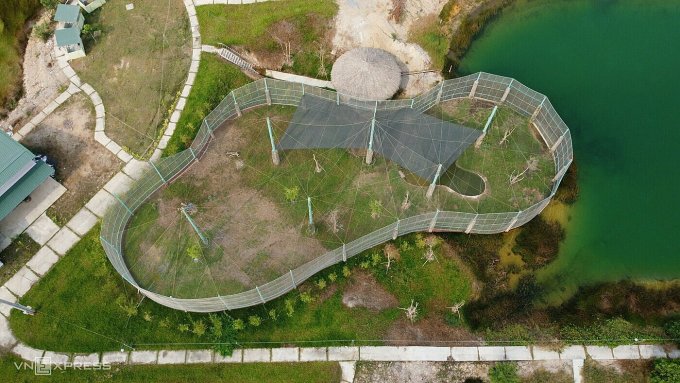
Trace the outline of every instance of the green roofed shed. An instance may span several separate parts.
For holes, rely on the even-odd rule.
[[[57,46],[61,47],[65,47],[75,45],[82,46],[82,42],[79,30],[75,28],[71,27],[70,28],[58,29],[55,32]]]
[[[28,150],[20,144],[4,133],[0,132],[0,221],[4,218],[49,177],[54,174],[54,169],[48,165],[41,161],[34,161],[34,155]]]
[[[80,14],[80,7],[76,5],[58,4],[55,15],[54,20],[58,22],[69,23],[75,23],[78,21]]]

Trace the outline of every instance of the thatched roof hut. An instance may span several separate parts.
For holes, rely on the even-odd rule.
[[[349,51],[338,58],[334,64],[331,73],[331,82],[335,89],[342,94],[355,98],[367,100],[382,100],[391,98],[398,90],[401,82],[401,70],[396,58],[385,50],[374,48],[359,47]]]

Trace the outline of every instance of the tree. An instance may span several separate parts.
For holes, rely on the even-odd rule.
[[[520,383],[520,379],[517,372],[517,365],[513,363],[501,362],[503,363],[498,363],[491,367],[489,371],[489,377],[491,383]]]
[[[676,319],[668,322],[664,325],[664,330],[667,336],[673,340],[676,344],[680,344],[680,320]]]
[[[663,359],[659,359],[654,362],[654,366],[651,375],[650,383],[667,383],[680,382],[680,362],[676,360]]]
[[[58,1],[60,0],[40,0],[40,4],[44,7],[50,9],[55,9],[60,2]]]

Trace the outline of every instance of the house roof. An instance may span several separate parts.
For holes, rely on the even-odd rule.
[[[82,45],[82,41],[80,36],[80,32],[77,28],[73,27],[58,29],[55,31],[55,35],[57,46],[66,46],[78,44]]]
[[[20,144],[7,135],[0,132],[0,220],[6,216],[41,184],[50,176],[54,173],[53,169],[42,161],[34,162],[34,155]]]
[[[75,5],[58,4],[54,18],[55,21],[69,23],[75,23],[79,17],[80,11],[80,6]]]

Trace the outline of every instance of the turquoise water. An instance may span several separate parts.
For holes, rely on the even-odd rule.
[[[547,95],[572,131],[575,155],[579,170],[580,199],[571,210],[566,239],[554,264],[539,275],[555,289],[556,296],[566,296],[578,286],[589,283],[622,279],[668,279],[680,276],[680,2],[596,1],[535,1],[515,5],[503,12],[472,45],[460,68],[463,74],[483,71],[514,77],[530,87]]]

